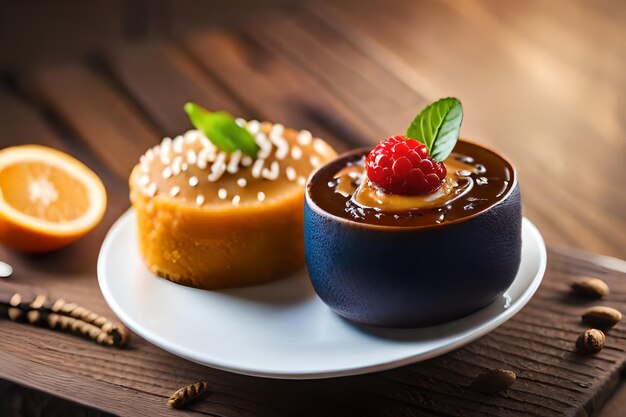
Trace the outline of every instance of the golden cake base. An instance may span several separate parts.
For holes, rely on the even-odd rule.
[[[259,284],[281,278],[304,266],[303,221],[303,192],[298,188],[291,194],[272,201],[266,201],[262,204],[223,208],[203,208],[179,204],[171,200],[150,199],[137,192],[131,192],[131,200],[136,211],[140,253],[149,270],[155,274],[179,284],[206,289],[215,289]]]

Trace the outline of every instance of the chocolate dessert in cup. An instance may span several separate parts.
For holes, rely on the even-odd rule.
[[[316,292],[328,306],[343,317],[364,324],[388,327],[415,327],[432,325],[460,318],[490,304],[508,288],[516,276],[521,260],[521,231],[522,213],[517,174],[511,163],[500,154],[477,143],[458,138],[464,109],[456,98],[446,98],[429,105],[414,119],[404,136],[393,136],[382,141],[373,149],[358,149],[343,155],[321,167],[308,180],[305,198],[305,248],[308,271]]]

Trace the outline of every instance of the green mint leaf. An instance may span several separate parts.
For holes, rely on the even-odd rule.
[[[211,142],[218,148],[223,151],[230,153],[240,150],[245,154],[251,157],[256,157],[259,148],[250,132],[237,124],[230,114],[223,112],[210,112],[195,103],[186,103],[184,109],[194,127],[202,131]]]
[[[437,162],[441,162],[445,160],[452,151],[458,139],[463,116],[463,110],[461,102],[455,98],[443,98],[431,104],[421,111],[415,118],[407,130],[406,137],[417,140],[425,145],[431,157]]]

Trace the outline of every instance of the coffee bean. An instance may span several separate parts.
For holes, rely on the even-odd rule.
[[[573,291],[579,295],[591,298],[600,298],[604,297],[608,295],[610,291],[608,285],[603,281],[601,279],[589,277],[580,277],[573,282],[571,286]]]
[[[588,329],[579,336],[577,340],[577,348],[579,352],[584,353],[596,353],[600,351],[603,347],[606,339],[604,334],[601,330],[595,329]]]
[[[602,329],[607,329],[614,326],[616,324],[622,319],[622,313],[613,308],[602,306],[595,306],[588,309],[582,316],[582,321],[590,326]]]
[[[516,374],[512,371],[500,369],[495,369],[481,374],[470,384],[469,389],[486,394],[495,394],[508,388],[516,381]]]

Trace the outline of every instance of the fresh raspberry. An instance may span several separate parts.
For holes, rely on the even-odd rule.
[[[427,194],[436,191],[442,184],[447,172],[444,164],[435,162],[429,155],[425,145],[413,139],[407,139],[403,136],[393,136],[382,141],[369,154],[366,159],[366,169],[369,180],[385,191],[392,194]]]

